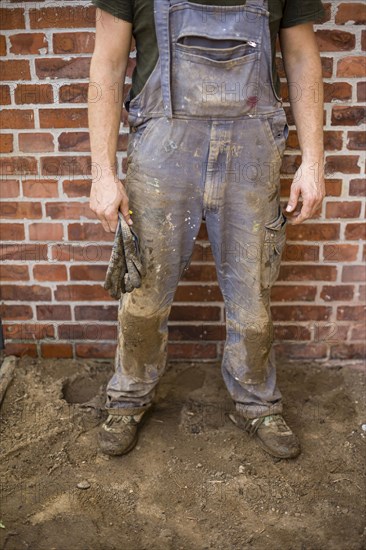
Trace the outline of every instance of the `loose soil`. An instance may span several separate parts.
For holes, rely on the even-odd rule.
[[[112,362],[57,360],[40,360],[22,357],[1,409],[1,510],[0,547],[5,550],[204,550],[213,548],[219,550],[317,550],[321,549],[358,550],[366,548],[364,467],[366,432],[361,428],[366,422],[364,402],[365,374],[360,369],[343,366],[329,368],[312,364],[287,364],[278,368],[279,384],[284,397],[285,417],[301,439],[303,452],[296,460],[277,460],[268,455],[246,434],[232,424],[226,413],[235,410],[221,378],[220,364],[172,363],[160,383],[154,408],[141,429],[137,447],[128,456],[108,458],[99,452],[96,439],[98,427],[105,416],[103,409],[105,385],[112,372]]]

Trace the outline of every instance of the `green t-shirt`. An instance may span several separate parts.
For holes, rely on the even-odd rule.
[[[92,4],[117,17],[133,24],[132,31],[136,44],[136,65],[132,74],[131,99],[139,93],[153,69],[158,59],[158,49],[156,37],[153,8],[154,4],[153,0],[91,0]],[[268,7],[270,14],[269,21],[272,51],[272,65],[273,81],[278,94],[280,94],[280,85],[275,62],[276,48],[276,40],[279,29],[307,22],[320,22],[324,15],[324,10],[321,0],[268,0]],[[245,1],[241,0],[189,0],[201,4],[222,6],[245,5]]]

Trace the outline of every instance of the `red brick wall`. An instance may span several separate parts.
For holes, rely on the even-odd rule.
[[[3,83],[1,87],[1,193],[2,278],[1,307],[7,353],[65,357],[113,357],[116,343],[117,304],[102,287],[112,240],[88,207],[91,162],[88,135],[86,102],[90,60],[94,41],[95,9],[92,5],[78,5],[76,1],[69,6],[38,2],[1,2],[0,60]],[[360,359],[362,354],[365,277],[363,240],[365,236],[364,167],[365,134],[360,130],[365,113],[365,64],[362,57],[366,49],[365,10],[361,3],[325,3],[327,15],[324,24],[316,27],[322,53],[326,100],[324,113],[327,178],[327,198],[317,218],[301,226],[288,227],[288,243],[279,279],[273,290],[273,313],[276,324],[276,344],[278,351],[293,359],[312,358],[320,360]],[[222,352],[224,333],[224,311],[203,223],[192,263],[178,288],[170,319],[170,358],[216,359]],[[285,103],[291,128],[283,171],[283,201],[287,198],[292,175],[301,160],[289,105]],[[127,125],[121,127],[118,158],[123,169],[127,138]],[[128,71],[127,90],[134,63],[133,56]],[[282,73],[284,98],[288,94]]]

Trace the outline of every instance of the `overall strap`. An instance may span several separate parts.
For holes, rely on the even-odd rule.
[[[160,59],[161,75],[161,83],[163,106],[164,113],[168,118],[172,118],[171,92],[170,75],[170,56],[171,58],[170,45],[169,14],[170,4],[170,0],[154,0],[154,10],[155,26]]]

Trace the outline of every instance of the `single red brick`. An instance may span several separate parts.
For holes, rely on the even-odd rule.
[[[201,282],[208,281],[216,281],[217,279],[215,266],[213,265],[190,264],[188,270],[183,272],[182,281],[192,282],[201,281]]]
[[[361,47],[364,52],[366,49],[366,30],[362,30],[361,35]]]
[[[366,150],[366,135],[364,131],[351,131],[347,133],[348,142],[347,143],[347,148],[351,150]]]
[[[0,309],[0,315],[3,320],[27,320],[33,318],[33,312],[31,307],[24,304],[20,305],[1,304]]]
[[[44,33],[17,33],[9,37],[11,45],[10,50],[11,54],[20,54],[24,55],[39,54],[43,55],[48,53],[48,43],[46,37]]]
[[[95,42],[95,32],[53,32],[53,52],[57,54],[58,53],[88,53],[92,54],[94,50]]]
[[[61,241],[63,238],[63,228],[62,224],[41,222],[42,223],[34,223],[29,226],[29,232],[30,240],[41,241]]]
[[[49,151],[54,151],[53,136],[52,134],[45,134],[38,132],[40,133],[24,134],[19,134],[19,150],[25,153],[45,153]]]
[[[361,323],[356,325],[352,327],[351,340],[360,340],[364,342],[366,339],[365,321]]]
[[[331,78],[333,74],[333,59],[330,57],[326,57],[322,56],[321,58],[322,72],[322,77],[325,78]]]
[[[2,199],[7,198],[15,198],[19,197],[20,191],[20,184],[18,180],[3,179],[5,180],[1,181],[0,182],[0,195]],[[10,239],[13,240],[15,239]]]
[[[325,244],[323,252],[323,260],[327,262],[345,262],[354,261],[357,259],[358,251],[358,245],[342,244]]]
[[[354,295],[354,287],[350,285],[341,285],[327,286],[327,285],[322,288],[320,295],[321,299],[328,302],[337,301],[352,300]]]
[[[312,245],[292,244],[287,244],[284,251],[282,260],[286,262],[301,261],[317,261],[319,258],[319,246]]]
[[[41,353],[41,357],[46,358],[73,358],[73,347],[71,344],[61,343],[41,343],[40,347]]]
[[[26,343],[19,343],[7,342],[4,352],[6,356],[13,355],[20,357],[27,356],[33,357],[37,357],[37,348],[36,344]]]
[[[66,266],[62,265],[53,265],[47,264],[45,265],[35,265],[33,269],[33,275],[35,280],[40,281],[67,281],[67,273]]]
[[[350,223],[346,225],[345,235],[346,239],[352,240],[365,239],[366,239],[366,223],[362,223],[361,222],[357,223]]]
[[[58,285],[55,291],[55,300],[60,301],[66,301],[70,302],[75,301],[113,301],[108,292],[100,285],[97,284],[93,285],[71,284],[69,285]]]
[[[330,356],[331,359],[347,360],[349,359],[353,360],[358,359],[364,359],[366,356],[366,347],[364,343],[360,344],[354,344],[344,343],[339,345],[333,346],[331,347]]]
[[[72,197],[90,197],[91,184],[91,180],[81,179],[75,179],[71,180],[63,180],[63,191],[67,196]],[[104,231],[106,234],[105,230]]]
[[[6,56],[7,52],[6,45],[6,39],[4,35],[0,35],[0,56]]]
[[[17,241],[21,241],[25,239],[24,225],[17,223],[0,223],[0,233],[1,239],[5,241],[8,240]]]
[[[199,343],[200,344],[184,343],[168,343],[168,352],[169,356],[172,360],[177,359],[187,358],[194,359],[215,359],[217,356],[217,349],[215,344]]]
[[[1,299],[5,300],[14,301],[50,301],[52,298],[51,289],[40,285],[25,286],[17,285],[12,285],[3,285],[0,289]]]
[[[349,191],[349,195],[352,196],[365,196],[366,194],[366,180],[364,179],[354,179],[350,181]]]
[[[6,218],[26,218],[28,219],[41,218],[42,216],[41,204],[38,202],[4,202],[0,204],[0,216]]]
[[[95,343],[75,343],[75,352],[76,356],[89,359],[90,357],[97,358],[114,358],[116,349],[116,343],[105,343],[97,342]]]
[[[3,80],[11,81],[16,80],[30,80],[31,76],[29,62],[28,60],[15,60],[13,59],[11,60],[0,61],[0,71]]]
[[[285,265],[280,267],[280,275],[279,280],[282,281],[332,281],[336,280],[337,272],[337,268],[334,266],[312,265]]]
[[[78,83],[73,83],[71,84],[66,84],[61,86],[59,92],[59,99],[60,103],[86,103],[88,100],[88,96],[89,86],[93,91],[93,87],[96,88],[96,84]],[[96,89],[95,97],[99,97],[98,93],[98,89]]]
[[[69,151],[90,152],[90,145],[89,136],[88,132],[62,132],[58,138],[59,146],[59,151]]]
[[[275,344],[274,348],[279,357],[293,360],[306,359],[317,359],[326,358],[327,354],[327,345],[324,343],[286,343],[284,344]]]
[[[331,307],[311,305],[304,305],[293,307],[292,305],[288,306],[284,306],[272,306],[271,310],[275,319],[278,321],[305,321],[309,320],[320,321],[320,320],[325,321],[331,318],[332,311]]]
[[[352,98],[352,87],[350,83],[344,82],[323,82],[324,90],[324,103],[330,103],[335,100],[342,100],[344,101]]]
[[[25,323],[19,324],[14,323],[10,324],[4,324],[5,334],[5,339],[33,340],[37,340],[49,338],[55,338],[55,332],[53,324],[29,323]]]
[[[347,2],[345,3],[340,3],[337,8],[337,11],[335,17],[335,24],[342,25],[348,23],[359,25],[366,24],[366,12],[364,4],[361,2]]]
[[[0,85],[0,104],[3,105],[9,105],[11,104],[10,87],[9,85]]]
[[[79,202],[71,202],[67,203],[59,202],[51,202],[46,204],[46,216],[48,216],[52,219],[60,219],[64,220],[69,219],[79,219],[82,217],[86,217],[92,219],[96,219],[96,215],[90,210],[89,203]]]
[[[326,151],[331,150],[341,150],[342,148],[342,132],[338,131],[325,131],[324,134],[324,148]]]
[[[297,341],[311,340],[311,333],[308,328],[297,324],[298,325],[275,325],[274,330],[274,337],[275,341],[279,341],[283,340],[288,341],[288,340]]]
[[[37,9],[29,9],[30,27],[31,29],[36,28],[49,28],[53,29],[64,28],[82,28],[95,26],[95,7],[90,5],[86,6],[74,6],[70,5],[65,7],[48,7]]]
[[[337,66],[337,77],[348,78],[346,77],[353,78],[355,77],[362,78],[366,76],[366,66],[364,56],[347,56],[339,60]]]
[[[334,155],[326,157],[325,170],[326,175],[332,175],[335,173],[340,172],[344,174],[348,173],[353,174],[353,173],[357,174],[360,173],[360,168],[358,164],[359,158],[358,156],[348,155]]]
[[[75,306],[75,320],[104,321],[117,321],[118,310],[118,306],[112,305],[105,305],[101,306]]]
[[[47,245],[38,243],[17,243],[15,244],[3,244],[0,250],[0,258],[6,260],[18,260],[23,262],[36,261],[47,261]]]
[[[36,305],[37,319],[43,321],[47,320],[71,320],[71,311],[70,306],[62,305],[52,305],[43,304],[41,305]]]
[[[320,51],[324,52],[335,51],[346,51],[353,50],[355,46],[355,35],[349,32],[345,32],[337,29],[316,29],[316,37]]]
[[[25,27],[24,12],[24,8],[0,8],[0,30],[13,29],[24,29]]]
[[[289,240],[296,241],[323,241],[338,240],[340,236],[340,224],[336,223],[308,223],[295,226],[290,225],[287,229],[287,235]]]
[[[99,321],[98,323],[88,324],[84,323],[82,324],[62,323],[58,328],[58,337],[63,340],[93,340],[91,341],[100,340],[116,340],[117,336],[117,325],[102,325]]]
[[[71,59],[57,58],[51,58],[43,58],[35,59],[35,64],[36,74],[39,79],[50,78],[55,79],[59,78],[72,79],[88,78],[90,67],[90,57],[76,57]]]
[[[68,228],[68,240],[75,241],[87,241],[92,242],[105,241],[112,242],[114,239],[114,234],[106,231],[100,222],[96,223],[84,223],[69,223]]]
[[[357,83],[357,101],[360,102],[366,102],[366,81],[362,81]]]
[[[343,305],[337,308],[337,319],[347,321],[357,321],[366,320],[366,306],[343,306]]]
[[[53,109],[45,109],[39,109],[40,127],[43,128],[69,128],[86,127],[88,126],[87,109],[83,108]]]
[[[73,266],[70,267],[70,281],[102,281],[105,279],[106,271],[106,266],[102,265],[89,265]],[[78,260],[77,256],[76,258],[77,262]]]
[[[13,135],[11,134],[0,134],[0,153],[11,153],[13,150]]]
[[[344,126],[345,125],[358,125],[364,122],[366,113],[366,108],[359,106],[333,106],[332,111],[331,124]]]
[[[24,109],[21,110],[17,109],[3,109],[0,113],[0,123],[2,129],[19,129],[34,128],[34,114],[32,110]]]
[[[174,301],[197,302],[205,302],[222,301],[222,294],[217,284],[213,285],[185,285],[179,284],[174,297]]]
[[[36,180],[28,180],[23,180],[23,190],[24,196],[28,197],[39,198],[53,198],[58,197],[58,182],[55,180],[48,180],[44,179]]]
[[[173,305],[170,316],[170,320],[188,321],[186,320],[211,321],[220,320],[221,312],[221,308],[216,306],[195,306],[191,305],[187,306],[183,306]]]
[[[6,264],[0,265],[0,280],[5,281],[29,280],[28,266],[26,265]]]
[[[340,202],[336,201],[334,202],[328,202],[326,205],[326,218],[359,218],[361,211],[361,201],[346,201]]]
[[[53,92],[51,84],[18,84],[15,89],[14,96],[16,104],[46,104],[53,103]]]
[[[271,291],[271,300],[275,302],[280,301],[285,302],[290,301],[314,301],[316,294],[316,287],[312,286],[300,285],[275,285]]]
[[[358,266],[353,265],[351,266],[344,266],[342,270],[342,281],[345,282],[365,282],[366,280],[366,266],[362,265]]]
[[[40,161],[41,163],[41,173],[46,176],[64,176],[72,177],[75,175],[91,175],[91,158],[88,156],[75,156],[75,157],[67,155],[63,156],[57,156],[41,157]]]

